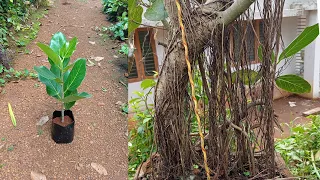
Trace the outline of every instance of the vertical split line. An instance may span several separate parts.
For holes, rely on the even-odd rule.
[[[197,100],[195,96],[195,93],[194,82],[192,78],[192,74],[191,65],[189,59],[188,44],[187,46],[186,34],[184,25],[182,21],[182,15],[181,6],[179,2],[179,0],[175,0],[178,11],[178,15],[179,23],[182,33],[182,41],[185,51],[185,58],[188,69],[188,73],[189,79],[190,84],[192,93],[192,97],[194,104],[194,110],[196,117],[198,125],[198,129],[200,137],[201,144],[201,148],[203,155],[204,161],[204,165],[207,177],[207,180],[210,180],[210,173],[207,161],[207,156],[204,144],[204,137],[202,131],[201,123],[199,115],[198,105]]]

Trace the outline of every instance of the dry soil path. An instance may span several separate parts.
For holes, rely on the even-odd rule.
[[[33,53],[29,55],[18,55],[14,60],[14,69],[33,69],[33,66],[49,65],[44,54],[36,47],[35,42],[41,42],[48,43],[55,32],[62,31],[68,39],[77,35],[79,42],[78,47],[73,57],[81,57],[100,56],[105,57],[100,66],[87,67],[87,75],[80,89],[93,95],[92,99],[80,100],[72,109],[75,115],[76,123],[74,140],[71,144],[57,145],[50,138],[50,121],[43,126],[43,134],[39,135],[36,125],[40,118],[47,115],[51,118],[54,110],[59,108],[54,99],[46,94],[44,85],[35,80],[23,80],[18,83],[10,83],[3,89],[5,93],[0,94],[0,179],[13,180],[30,179],[31,170],[43,174],[50,180],[55,179],[64,180],[68,179],[113,180],[122,180],[127,179],[127,125],[125,117],[116,103],[120,101],[127,102],[127,92],[125,87],[118,82],[123,76],[124,70],[118,66],[120,59],[113,56],[117,53],[112,47],[117,46],[111,41],[103,42],[94,27],[108,26],[105,15],[101,13],[101,0],[68,0],[71,4],[63,6],[63,0],[57,0],[47,16],[41,20],[42,25],[37,39],[26,47]],[[17,121],[17,127],[13,128],[8,114],[7,105],[9,101],[12,105]],[[91,163],[97,163],[103,166],[107,171],[107,175],[101,175],[91,167]],[[90,44],[89,41],[94,41],[95,45]],[[106,88],[106,93],[101,89]],[[38,88],[36,84],[41,84]]]

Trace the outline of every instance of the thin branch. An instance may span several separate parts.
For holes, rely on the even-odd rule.
[[[228,8],[224,11],[216,13],[218,14],[218,19],[220,19],[220,23],[225,25],[229,24],[235,20],[249,8],[255,1],[256,0],[237,0]]]

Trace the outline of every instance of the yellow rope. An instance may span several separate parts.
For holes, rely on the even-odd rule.
[[[207,158],[206,151],[204,145],[204,137],[202,132],[201,123],[199,115],[199,113],[197,101],[195,97],[195,92],[194,83],[192,78],[192,74],[191,67],[188,54],[189,54],[188,49],[186,38],[185,28],[183,23],[182,20],[182,14],[181,7],[179,1],[180,0],[175,0],[178,11],[178,15],[180,27],[182,31],[182,40],[185,50],[185,57],[188,68],[188,72],[189,80],[191,87],[192,93],[192,97],[194,104],[194,109],[198,125],[198,129],[200,137],[201,143],[201,147],[204,159],[204,164],[207,177],[207,180],[210,180],[210,173],[207,162]]]

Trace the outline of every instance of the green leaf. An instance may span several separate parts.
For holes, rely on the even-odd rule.
[[[146,11],[144,14],[145,18],[151,21],[159,21],[164,20],[168,17],[168,13],[166,12],[163,0],[155,0],[152,4]]]
[[[71,107],[75,105],[76,101],[72,101],[74,102],[64,103],[65,110],[66,109],[67,110],[71,109]],[[66,97],[71,95],[78,94],[78,92],[76,89],[75,91],[71,91],[73,92],[69,91],[65,92],[64,96]]]
[[[300,94],[303,93],[307,93],[311,91],[311,86],[307,81],[300,77],[296,75],[288,74],[290,75],[284,75],[277,78],[276,79],[276,83],[278,87],[289,92],[294,93]]]
[[[72,69],[69,76],[65,82],[64,87],[64,92],[69,91],[73,91],[77,89],[80,85],[84,78],[86,73],[86,59],[78,59],[74,64],[74,65]]]
[[[46,85],[46,90],[48,94],[49,95],[57,99],[61,99],[61,95],[62,89],[61,85],[56,82],[57,81],[47,79],[41,76],[39,76],[39,80]]]
[[[250,85],[249,84],[250,81],[250,84],[254,84],[256,81],[260,79],[260,75],[256,71],[252,70],[238,70],[240,71],[233,72],[232,75],[232,82],[235,82],[237,77],[246,85]]]
[[[58,78],[55,74],[50,71],[47,67],[43,66],[35,66],[34,69],[39,75],[40,76],[41,76],[47,79],[53,80]]]
[[[307,27],[290,45],[281,53],[278,62],[279,62],[284,59],[292,56],[300,51],[316,39],[319,34],[319,28],[318,24],[315,24],[315,25]]]
[[[79,94],[70,95],[64,98],[65,99],[60,99],[61,101],[65,103],[74,102],[78,100],[86,98],[90,98],[91,96],[91,95],[85,92],[83,92]]]
[[[61,60],[59,56],[60,55],[58,55],[48,46],[42,43],[37,43],[37,44],[41,49],[41,50],[47,54],[48,58],[50,58],[53,62],[53,63],[59,67],[60,67]]]
[[[156,82],[152,79],[146,79],[142,81],[141,85],[140,85],[143,90],[147,89],[148,88],[154,87],[156,84]]]
[[[76,37],[74,37],[74,38],[70,40],[70,42],[65,43],[62,49],[61,48],[60,56],[64,58],[62,59],[69,58],[70,58],[76,49],[76,46],[78,41]]]
[[[137,0],[128,0],[128,10],[129,8],[128,15],[129,21],[128,30],[128,34],[131,34],[135,29],[139,27],[142,21],[143,8],[139,5],[138,6]]]
[[[55,52],[58,54],[60,54],[60,51],[61,49],[67,41],[66,40],[65,36],[62,34],[64,33],[58,32],[54,34],[50,42],[50,48]]]
[[[262,45],[259,45],[258,50],[258,57],[261,63],[262,59],[263,61],[263,56]],[[272,52],[272,63],[276,62],[275,61],[275,54],[276,53]]]
[[[67,72],[68,70],[74,66],[73,62],[72,64],[70,64],[63,69],[63,72]]]

